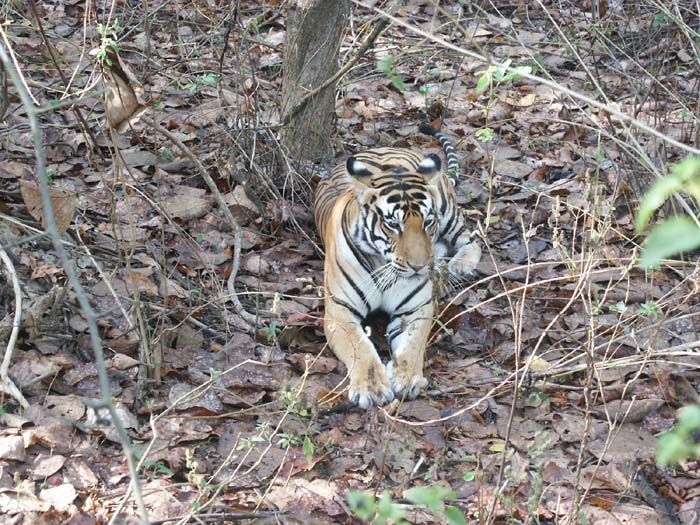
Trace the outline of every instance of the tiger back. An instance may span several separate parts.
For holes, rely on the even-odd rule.
[[[424,155],[414,150],[388,147],[369,150],[350,157],[319,183],[314,202],[314,215],[326,252],[324,267],[325,305],[324,331],[330,347],[347,368],[349,377],[349,399],[362,407],[389,402],[398,394],[413,399],[427,383],[423,375],[423,360],[434,312],[433,292],[435,269],[444,260],[450,272],[460,275],[470,274],[480,258],[480,248],[473,242],[462,212],[456,206],[454,191],[457,161],[449,141],[432,127],[422,126],[420,131],[438,138],[447,157],[448,171],[437,154]],[[381,310],[388,314],[387,338],[392,352],[391,360],[385,367],[361,324],[371,312]]]

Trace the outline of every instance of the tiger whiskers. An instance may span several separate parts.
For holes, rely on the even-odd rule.
[[[382,293],[394,283],[396,282],[398,275],[397,271],[392,262],[388,262],[372,271],[366,280],[366,284],[372,284],[372,291],[367,298],[370,302],[376,295]]]

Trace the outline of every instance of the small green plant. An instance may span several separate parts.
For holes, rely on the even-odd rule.
[[[609,305],[608,307],[611,312],[614,312],[619,314],[623,314],[627,312],[628,311],[628,307],[622,300],[614,304]]]
[[[658,320],[662,318],[663,314],[660,307],[657,303],[653,302],[646,302],[639,305],[639,312],[645,315],[653,318]]]
[[[545,401],[548,399],[548,395],[546,393],[535,387],[533,387],[532,391],[528,397],[527,402],[528,406],[537,407],[541,405]]]
[[[350,510],[355,516],[370,523],[370,525],[385,525],[389,523],[396,525],[409,525],[403,518],[405,511],[400,504],[394,502],[386,490],[377,501],[374,496],[358,491],[351,491],[348,495],[348,502]]]
[[[243,450],[250,449],[254,447],[256,443],[262,443],[268,440],[258,435],[253,435],[245,438],[241,438],[236,446],[236,450]]]
[[[154,477],[160,474],[164,474],[168,476],[173,476],[173,471],[167,467],[163,461],[159,460],[160,461],[145,461],[143,464],[144,473],[149,477]]]
[[[658,224],[653,228],[642,249],[639,262],[640,267],[645,269],[658,268],[662,259],[684,252],[691,251],[700,247],[700,227],[698,227],[698,217],[677,216],[668,219]],[[690,195],[700,204],[700,157],[687,157],[679,163],[671,167],[669,174],[658,180],[651,186],[642,199],[636,218],[636,233],[643,231],[648,224],[653,214],[672,194],[680,192]]]
[[[274,436],[278,438],[278,445],[283,448],[288,448],[292,446],[298,446],[302,444],[301,439],[297,436],[293,434],[282,433],[278,433]]]
[[[193,80],[184,84],[180,84],[182,88],[187,90],[191,93],[195,93],[200,87],[207,85],[216,85],[219,77],[217,74],[212,73],[208,73],[197,77]]]
[[[419,94],[424,97],[426,110],[427,109],[431,106],[432,101],[429,94],[429,90],[427,85],[421,85],[418,90]]]
[[[478,140],[482,142],[489,142],[493,140],[494,134],[494,130],[489,127],[484,127],[486,128],[481,128],[476,131],[475,135]]]
[[[316,447],[311,438],[307,434],[304,438],[302,446],[302,451],[308,463],[312,463],[313,457]]]
[[[386,525],[390,523],[397,525],[409,525],[403,518],[406,512],[401,504],[393,500],[386,490],[378,500],[373,496],[359,491],[353,491],[348,494],[348,502],[351,512],[359,518],[368,521],[372,525]],[[456,492],[441,486],[421,486],[408,489],[405,493],[405,498],[412,504],[426,506],[437,519],[443,518],[451,525],[466,525],[467,521],[462,511],[455,506],[447,505],[444,501],[456,499]]]
[[[171,161],[175,159],[175,157],[174,153],[172,149],[168,147],[161,147],[159,150],[159,158],[164,161]]]
[[[402,93],[406,92],[406,88],[405,84],[399,75],[394,65],[394,58],[392,55],[388,55],[377,62],[377,68],[388,77],[396,89]]]
[[[261,327],[259,328],[259,332],[266,337],[268,343],[270,344],[274,343],[279,335],[283,331],[278,325],[277,327],[276,321],[273,320],[270,325]]]
[[[662,12],[657,12],[652,16],[652,20],[651,25],[656,28],[667,24],[671,22],[671,20],[666,13]]]
[[[117,42],[119,35],[124,31],[124,27],[120,25],[118,20],[115,20],[113,24],[109,27],[106,27],[101,24],[98,24],[97,29],[98,34],[100,37],[100,45],[96,48],[90,50],[89,54],[95,57],[101,62],[103,62],[110,66],[112,65],[112,61],[109,55],[110,51],[116,54],[118,54],[121,50]]]
[[[656,451],[656,461],[659,467],[665,467],[670,465],[674,465],[692,458],[700,458],[700,444],[697,433],[700,431],[700,406],[696,405],[691,405],[683,408],[680,413],[677,425],[671,430],[662,434],[657,438]]]
[[[510,71],[507,70],[512,63],[512,59],[508,59],[498,66],[489,66],[481,75],[476,86],[476,91],[480,94],[488,89],[491,97],[496,87],[503,85],[525,74],[531,74],[532,70],[532,66],[519,66]]]
[[[288,413],[296,414],[303,417],[307,417],[309,413],[308,409],[300,398],[296,388],[290,388],[292,389],[281,391],[279,399],[280,402]]]

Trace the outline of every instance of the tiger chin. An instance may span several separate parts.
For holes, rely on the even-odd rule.
[[[457,157],[448,139],[429,125],[421,125],[419,130],[438,139],[447,159],[446,170],[439,155],[433,153],[426,156],[410,149],[386,147],[373,149],[351,156],[319,183],[314,200],[314,215],[326,251],[324,269],[325,303],[324,332],[330,347],[347,368],[349,379],[349,400],[362,408],[389,403],[396,397],[414,399],[427,384],[423,371],[424,357],[435,308],[434,293],[436,269],[446,267],[449,273],[459,278],[469,275],[481,259],[481,249],[472,237],[463,213],[456,204],[454,189],[459,177]],[[384,366],[362,323],[373,311],[385,311],[389,317],[386,334],[392,354],[392,360]]]

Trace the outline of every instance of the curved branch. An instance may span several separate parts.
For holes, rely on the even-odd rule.
[[[2,385],[19,404],[25,410],[29,408],[29,404],[26,400],[21,392],[11,379],[8,373],[10,363],[20,329],[22,312],[21,307],[22,303],[21,290],[18,277],[11,259],[1,244],[0,244],[0,258],[6,267],[12,282],[15,299],[15,311],[11,334],[5,351],[2,364],[0,367],[0,381],[2,381]]]

